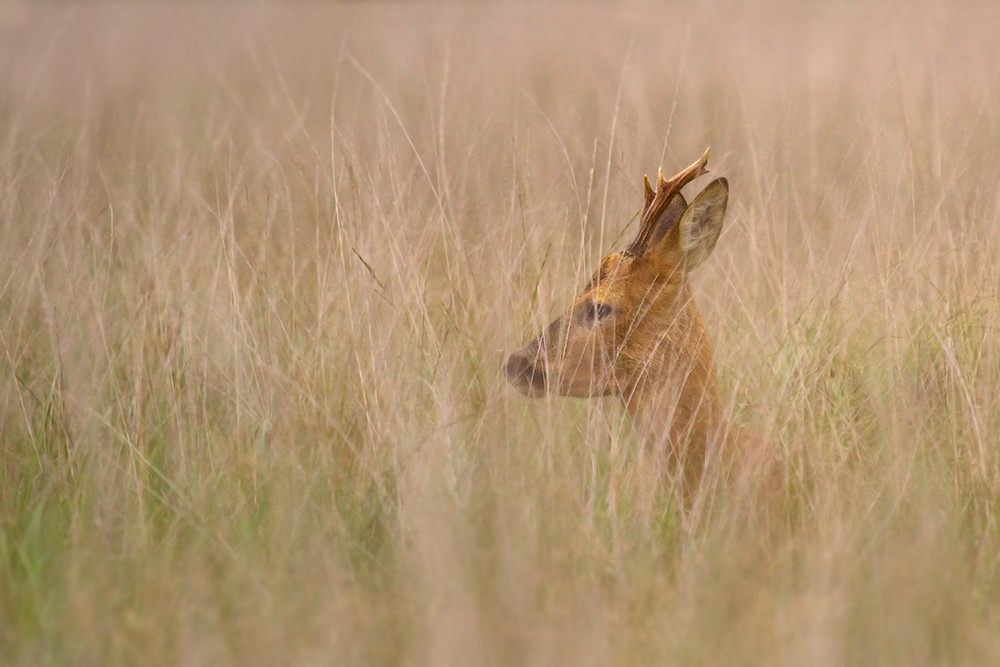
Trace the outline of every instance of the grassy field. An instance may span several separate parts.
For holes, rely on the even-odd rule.
[[[556,5],[529,7],[360,3],[340,5],[1,5],[0,10],[0,663],[8,665],[1000,665],[1000,41],[1000,12],[975,4],[801,6],[776,2],[754,6]],[[741,524],[738,499],[717,497],[710,511],[682,524],[674,490],[649,472],[623,409],[615,400],[525,399],[504,383],[501,363],[567,305],[604,252],[622,247],[634,231],[643,174],[678,171],[711,146],[711,171],[730,181],[730,209],[718,249],[695,276],[696,297],[712,334],[722,384],[736,421],[766,434],[784,454],[787,510],[767,532]]]

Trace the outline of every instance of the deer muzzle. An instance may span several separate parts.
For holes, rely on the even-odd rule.
[[[507,380],[520,392],[529,397],[543,397],[546,392],[546,377],[544,367],[544,359],[539,358],[537,339],[523,349],[513,354],[509,357],[504,369]]]

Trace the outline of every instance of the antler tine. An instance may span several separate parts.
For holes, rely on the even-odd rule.
[[[639,257],[644,253],[655,228],[657,222],[675,195],[688,183],[694,179],[708,172],[707,163],[710,149],[707,149],[703,155],[695,162],[669,180],[664,179],[661,167],[658,176],[658,183],[655,195],[646,177],[645,179],[645,201],[638,236],[624,252],[634,257]]]
[[[655,196],[655,193],[651,186],[649,181],[648,176],[644,176],[645,195],[645,199],[643,209],[643,216],[649,208],[653,201]],[[662,171],[661,174],[662,177]]]

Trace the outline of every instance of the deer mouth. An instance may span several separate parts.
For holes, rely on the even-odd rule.
[[[546,392],[546,378],[544,370],[524,355],[523,351],[511,355],[505,366],[505,374],[508,381],[521,393],[529,397],[543,397]]]

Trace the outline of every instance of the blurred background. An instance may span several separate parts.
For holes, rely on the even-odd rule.
[[[0,10],[0,652],[5,664],[988,664],[998,659],[1000,363],[997,308],[1000,151],[1000,13],[984,3],[776,3],[365,3],[5,3]],[[645,466],[627,417],[616,400],[524,399],[502,381],[500,364],[570,303],[603,254],[622,248],[634,232],[644,174],[675,173],[711,146],[711,175],[729,178],[731,195],[723,238],[693,278],[733,420],[765,434],[782,451],[787,512],[766,529],[742,522],[738,498],[717,498],[703,517],[682,522],[675,490]]]

